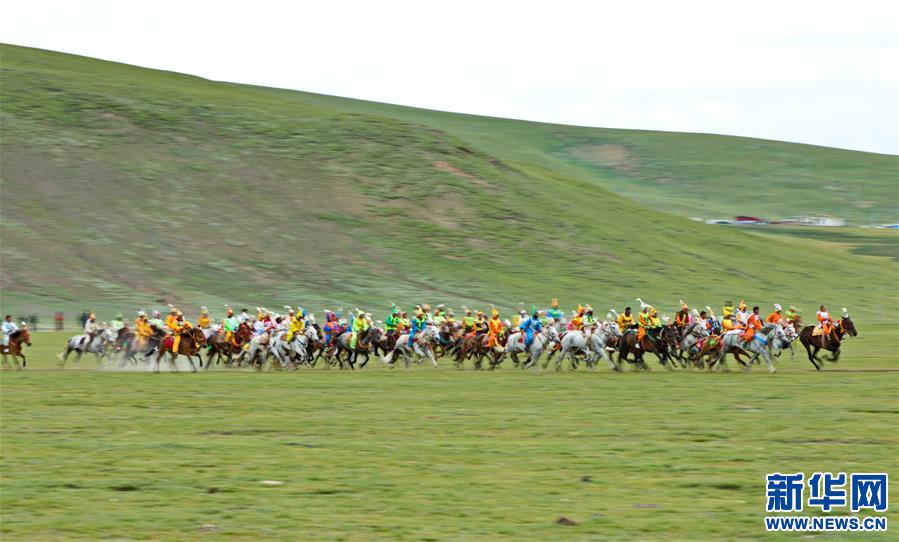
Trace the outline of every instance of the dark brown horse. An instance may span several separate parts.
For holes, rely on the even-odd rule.
[[[195,328],[191,328],[180,332],[179,344],[177,352],[173,351],[174,343],[174,336],[166,336],[160,344],[155,366],[155,372],[159,372],[160,368],[160,360],[167,353],[172,355],[169,360],[172,372],[178,372],[176,361],[178,355],[184,355],[189,361],[192,372],[197,372],[197,368],[194,364],[192,359],[193,355],[198,357],[198,362],[202,367],[202,360],[199,355],[200,349],[206,345],[206,339],[201,329]]]
[[[824,364],[818,356],[818,352],[822,349],[830,351],[832,354],[830,362],[837,362],[840,356],[840,349],[843,338],[847,335],[854,336],[858,334],[853,322],[847,315],[834,325],[829,336],[822,335],[813,335],[815,326],[810,325],[803,328],[799,335],[799,339],[807,351],[809,360],[819,372]]]
[[[239,324],[238,328],[233,332],[231,340],[226,340],[226,333],[223,331],[212,335],[206,340],[209,347],[207,354],[207,362],[203,369],[209,369],[214,358],[218,367],[223,356],[227,367],[233,363],[233,356],[241,353],[244,345],[249,342],[252,336],[252,329],[244,322]]]
[[[670,350],[677,342],[677,333],[670,325],[659,328],[655,339],[651,339],[648,332],[640,342],[639,349],[637,345],[637,331],[626,332],[621,338],[618,345],[619,357],[619,363],[623,360],[635,364],[635,368],[650,370],[643,359],[644,352],[652,353],[657,356],[661,364],[668,369],[672,369],[672,361]],[[628,354],[634,353],[634,361],[628,360]]]
[[[30,334],[27,328],[23,328],[10,334],[8,346],[3,350],[2,354],[3,364],[4,368],[11,368],[7,360],[7,356],[12,356],[17,370],[22,370],[27,364],[25,356],[23,352],[23,344],[31,346]],[[21,366],[18,360],[21,358]]]

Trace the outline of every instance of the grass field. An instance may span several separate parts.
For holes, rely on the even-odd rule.
[[[410,371],[375,368],[357,373],[323,370],[257,374],[235,370],[181,375],[96,371],[92,360],[57,372],[54,355],[65,337],[61,334],[36,334],[27,372],[0,374],[2,410],[2,539],[7,540],[185,539],[458,540],[497,539],[725,540],[796,539],[764,531],[764,475],[776,471],[887,471],[895,481],[899,475],[897,422],[899,386],[895,351],[881,348],[895,339],[892,328],[872,326],[847,343],[841,361],[816,374],[802,357],[780,359],[776,375],[654,370],[650,373],[522,372],[506,367],[493,373],[420,367]],[[891,535],[853,534],[852,540],[893,540]],[[837,540],[849,537],[816,533],[814,539]],[[895,505],[887,516],[894,526],[899,519]],[[261,484],[267,479],[284,483],[275,487]],[[577,525],[557,525],[563,516]],[[899,499],[895,482],[889,498]]]

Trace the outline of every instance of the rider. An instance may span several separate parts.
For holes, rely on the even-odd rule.
[[[732,301],[726,301],[722,307],[722,319],[727,319],[734,314],[734,307]]]
[[[747,323],[750,313],[745,303],[745,300],[741,299],[736,316],[737,324],[741,327],[746,327]]]
[[[710,334],[718,334],[721,330],[721,325],[718,320],[713,310],[710,306],[706,306],[706,310],[708,315],[706,322],[707,322],[707,328]]]
[[[152,327],[147,319],[145,311],[141,309],[137,313],[137,317],[135,320],[135,330],[137,338],[137,346],[141,349],[147,345],[149,339],[152,335]]]
[[[286,342],[291,342],[295,334],[301,334],[304,332],[306,324],[302,309],[293,316],[290,320],[286,338]]]
[[[825,308],[824,304],[820,305],[820,306],[816,316],[819,322],[825,337],[829,337],[833,329],[833,321],[829,313]]]
[[[231,307],[227,307],[226,312],[226,316],[222,321],[222,328],[225,334],[225,341],[229,342],[236,347],[238,346],[236,342],[235,334],[240,324],[238,318]]]
[[[84,326],[84,337],[81,342],[82,345],[89,344],[93,341],[99,330],[98,325],[96,321],[96,316],[94,312],[90,312],[88,318]]]
[[[762,330],[761,320],[759,316],[759,307],[755,306],[750,314],[748,314],[746,322],[744,326],[745,330],[741,337],[741,339],[748,343],[754,336],[756,331]]]
[[[642,340],[647,334],[648,330],[652,328],[652,320],[650,311],[652,307],[648,305],[644,305],[641,311],[638,315],[637,320],[638,329],[635,344],[635,348],[641,348]]]
[[[620,332],[623,333],[628,329],[632,327],[635,323],[634,318],[632,314],[632,310],[630,306],[627,306],[623,314],[618,315],[617,320],[617,324]]]
[[[411,329],[411,322],[406,311],[400,311],[400,319],[397,328],[398,333],[401,334]]]
[[[446,322],[446,318],[443,313],[444,309],[444,305],[440,303],[435,309],[433,319],[433,323],[437,326],[441,326]]]
[[[330,346],[332,340],[336,338],[340,330],[340,327],[335,313],[326,309],[325,314],[326,321],[323,328],[324,334],[324,343],[326,347]]]
[[[454,313],[451,309],[447,311],[446,316],[446,324],[451,327],[455,326],[456,322],[455,315]]]
[[[392,335],[396,332],[400,323],[399,308],[394,304],[392,304],[391,311],[390,315],[385,318],[385,331],[388,336]]]
[[[519,324],[519,329],[525,333],[525,349],[529,348],[533,340],[534,334],[542,330],[542,324],[540,323],[539,316],[537,309],[533,307],[531,316],[526,320]]]
[[[476,314],[475,321],[474,323],[475,327],[476,335],[480,335],[487,332],[487,320],[483,311],[478,310]]]
[[[796,320],[799,316],[798,313],[802,311],[794,306],[795,305],[790,305],[788,309],[784,312],[784,318],[787,322],[787,323],[795,325]]]
[[[122,313],[118,313],[110,322],[111,329],[117,334],[119,330],[123,329],[125,327],[124,318]]]
[[[2,329],[2,336],[0,336],[0,345],[2,345],[2,352],[5,354],[8,348],[11,335],[19,330],[19,329],[13,320],[11,315],[6,314],[3,321],[0,325],[0,329]]]
[[[356,347],[358,336],[369,329],[370,325],[365,313],[362,311],[357,309],[357,314],[353,321],[351,326],[350,349],[355,349]]]
[[[178,309],[170,305],[170,310],[169,314],[165,317],[165,327],[171,329],[173,323],[177,318]]]
[[[595,318],[593,308],[589,304],[584,307],[584,314],[582,324],[583,329],[586,337],[590,336],[594,327],[597,323],[597,319]]]
[[[575,331],[579,331],[583,330],[584,314],[585,308],[579,304],[577,308],[576,313],[570,320],[571,330]]]
[[[248,309],[244,308],[243,308],[237,316],[238,324],[245,323],[249,322],[250,318],[250,316],[248,312]]]
[[[680,300],[681,306],[678,312],[675,314],[674,325],[682,330],[687,327],[692,323],[692,318],[690,314],[689,309],[686,303],[682,300]]]
[[[491,306],[491,317],[488,323],[488,340],[487,347],[492,348],[501,346],[501,342],[504,331],[504,327],[499,314],[495,307]]]
[[[473,332],[475,328],[474,324],[475,320],[472,310],[466,307],[466,315],[462,318],[464,333],[467,334]]]
[[[192,325],[188,321],[184,320],[182,311],[176,311],[174,319],[169,326],[174,336],[174,341],[172,347],[172,352],[178,353],[181,337],[181,333],[191,329]]]
[[[211,318],[207,306],[201,306],[200,314],[197,321],[197,327],[203,329],[209,328],[211,325]]]
[[[698,321],[698,325],[707,331],[711,332],[710,324],[709,319],[705,310],[703,310],[698,313],[697,317]]]
[[[557,298],[552,298],[551,303],[551,308],[546,311],[546,316],[550,319],[556,322],[561,322],[563,317],[563,311],[559,307],[559,303]]]
[[[650,322],[649,335],[651,340],[656,341],[658,340],[658,334],[662,327],[662,324],[657,309],[651,306],[650,311],[650,316],[649,318]],[[667,322],[667,316],[666,319]]]
[[[782,310],[781,305],[774,303],[774,312],[770,313],[765,319],[766,323],[776,324],[780,324],[783,319]]]
[[[158,310],[154,310],[153,314],[153,318],[149,320],[149,324],[155,327],[160,330],[164,330],[165,326],[164,322],[162,319],[162,313]]]
[[[416,316],[412,321],[408,341],[408,346],[411,348],[414,342],[415,335],[425,329],[427,325],[427,315],[421,306],[416,306]]]

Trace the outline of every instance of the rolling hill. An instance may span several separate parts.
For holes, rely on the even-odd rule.
[[[557,295],[566,306],[587,300],[602,310],[645,297],[669,311],[680,297],[701,305],[746,296],[749,302],[846,305],[872,320],[885,321],[897,313],[895,232],[864,232],[861,240],[840,240],[708,226],[684,216],[833,214],[859,224],[897,220],[896,157],[734,137],[572,127],[437,112],[305,93],[228,83],[5,44],[0,49],[0,120],[2,127],[0,178],[0,285],[4,312],[91,308],[113,310],[173,302],[183,306],[241,304],[386,307],[389,302],[495,303],[506,310],[519,301],[542,303]]]

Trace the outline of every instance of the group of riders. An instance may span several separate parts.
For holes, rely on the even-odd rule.
[[[568,354],[573,369],[582,358],[590,365],[604,356],[616,370],[623,359],[646,369],[642,354],[652,352],[670,369],[676,359],[683,365],[711,366],[729,352],[747,367],[761,356],[773,372],[769,353],[777,355],[796,338],[801,338],[815,367],[819,369],[818,349],[830,350],[837,359],[842,335],[856,333],[845,307],[841,319],[834,319],[822,304],[817,312],[817,325],[800,328],[800,310],[791,305],[786,310],[774,303],[772,312],[763,317],[758,306],[725,302],[719,315],[710,307],[691,309],[683,300],[673,318],[660,315],[658,309],[638,298],[640,309],[635,315],[629,306],[621,313],[611,308],[602,321],[589,304],[579,305],[566,316],[555,298],[546,310],[522,310],[505,320],[493,305],[487,312],[464,307],[460,317],[443,305],[416,304],[411,314],[394,304],[384,321],[375,321],[367,311],[325,310],[323,324],[304,308],[285,306],[282,313],[257,306],[255,313],[226,306],[224,318],[214,320],[207,308],[202,306],[196,323],[189,322],[181,311],[171,305],[169,313],[138,311],[132,327],[119,313],[112,321],[100,323],[92,312],[86,321],[83,334],[69,340],[60,358],[62,364],[70,352],[107,355],[118,350],[135,362],[140,353],[147,359],[155,353],[158,370],[160,359],[169,353],[172,361],[181,353],[189,360],[207,349],[207,362],[245,363],[260,367],[272,356],[284,367],[312,366],[322,357],[331,365],[354,367],[358,355],[364,356],[363,367],[371,354],[384,353],[384,361],[392,367],[394,354],[419,362],[429,358],[436,367],[439,356],[454,356],[457,366],[472,358],[479,369],[486,355],[494,368],[509,354],[517,366],[519,353],[528,358],[523,367],[533,366],[544,352],[550,358],[561,351],[557,367]],[[3,352],[19,328],[8,315],[3,324]],[[740,357],[740,353],[752,356],[748,366]],[[619,355],[618,365],[611,362],[614,351]]]

